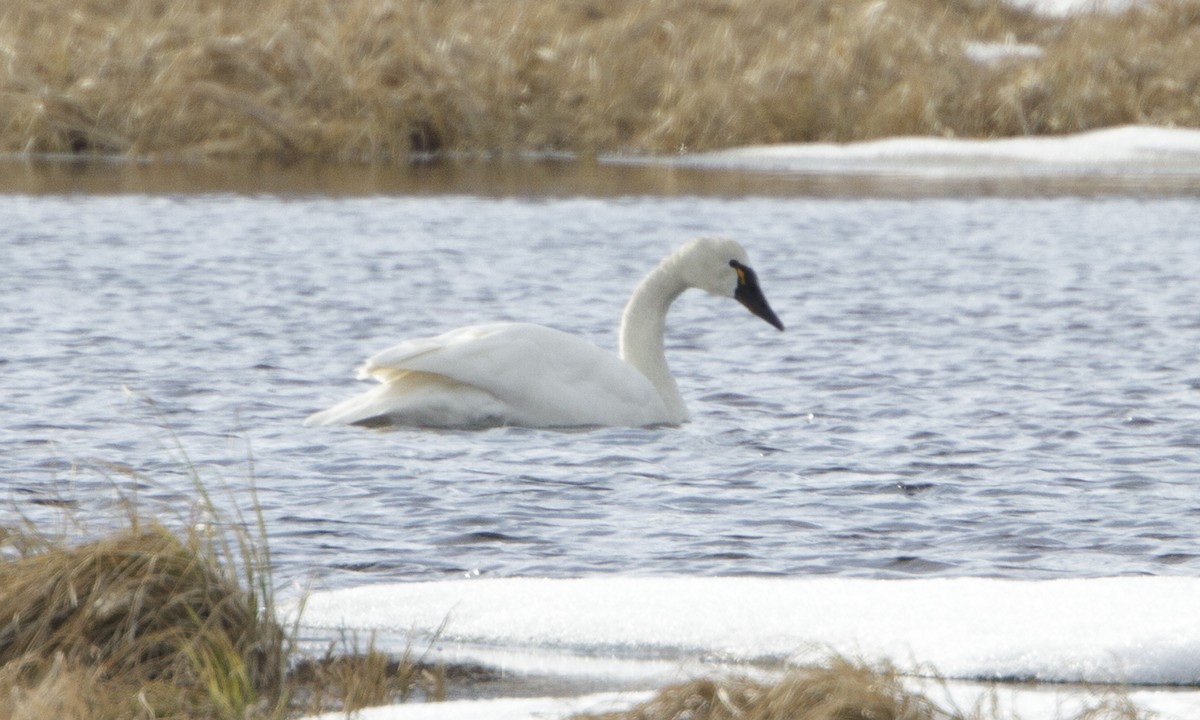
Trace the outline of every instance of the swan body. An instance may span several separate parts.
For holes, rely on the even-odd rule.
[[[305,425],[357,424],[444,427],[480,427],[508,425],[532,427],[631,426],[687,422],[688,412],[666,362],[663,341],[667,311],[676,297],[691,286],[738,300],[753,312],[782,331],[783,326],[765,300],[742,247],[732,239],[702,238],[689,242],[661,262],[637,287],[622,314],[619,357],[575,336],[547,327],[523,323],[499,323],[464,327],[437,336],[402,342],[371,357],[358,370],[359,379],[376,379],[380,385],[307,418]]]
[[[378,418],[382,424],[467,427],[501,425],[533,426],[612,425],[633,426],[682,420],[669,412],[656,388],[630,364],[578,337],[543,326],[519,323],[500,323],[460,328],[435,337],[401,343],[370,358],[359,370],[360,379],[374,378],[381,383],[373,389],[309,418],[307,425],[358,423]]]

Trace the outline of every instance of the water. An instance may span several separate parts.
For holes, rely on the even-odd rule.
[[[1066,194],[1048,199],[977,195],[919,198],[774,193],[755,196],[398,192],[367,194],[0,194],[0,452],[5,500],[0,522],[59,523],[64,512],[97,524],[133,497],[143,514],[186,519],[196,497],[189,462],[221,502],[249,509],[248,481],[254,477],[280,580],[329,587],[473,575],[561,577],[600,574],[1085,577],[1119,574],[1195,575],[1200,569],[1200,315],[1195,302],[1200,252],[1190,234],[1200,222],[1200,202],[1190,197]],[[693,293],[684,296],[669,317],[668,356],[694,418],[685,427],[564,432],[503,428],[477,432],[300,427],[305,416],[366,387],[352,377],[357,362],[394,341],[488,320],[529,320],[571,330],[612,349],[621,306],[640,275],[674,245],[703,232],[742,238],[772,304],[789,328],[782,335],[732,302]]]

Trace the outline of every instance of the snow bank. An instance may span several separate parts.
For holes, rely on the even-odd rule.
[[[977,578],[904,580],[725,578],[644,578],[598,577],[563,580],[512,578],[371,586],[316,594],[309,599],[304,624],[311,627],[350,628],[433,634],[446,622],[443,639],[516,648],[540,648],[584,654],[645,658],[707,654],[740,661],[769,659],[818,660],[832,652],[873,660],[887,659],[916,671],[932,668],[946,677],[965,679],[1029,679],[1072,682],[1158,684],[1187,684],[1200,682],[1200,626],[1192,617],[1200,603],[1200,579],[1168,577],[1143,577],[1018,581]]]
[[[1200,578],[1140,577],[1022,581],[976,578],[911,580],[726,578],[648,578],[594,577],[581,579],[480,579],[371,586],[312,594],[307,603],[304,626],[431,636],[446,622],[438,644],[509,673],[578,675],[664,684],[697,675],[730,672],[728,664],[757,659],[821,660],[832,651],[866,659],[888,659],[917,673],[937,672],[953,678],[1030,678],[1108,683],[1194,684],[1200,681],[1200,630],[1192,617],[1200,599]],[[362,720],[526,720],[570,717],[573,713],[628,707],[648,697],[646,692],[616,692],[572,698],[510,698],[374,708],[356,715]],[[988,685],[970,681],[926,681],[914,676],[909,684],[942,706],[966,709],[995,702],[998,716],[1032,719],[1071,717],[1100,700],[1103,690],[1069,686]],[[1139,707],[1165,720],[1193,720],[1200,715],[1200,693],[1190,690],[1139,688],[1125,695]]]
[[[1120,13],[1146,0],[1008,0],[1008,4],[1015,7],[1031,10],[1036,13],[1048,17],[1061,17],[1088,12],[1113,13]]]
[[[1123,173],[1200,175],[1200,134],[1199,130],[1141,126],[1126,126],[1061,137],[1039,136],[987,140],[905,137],[846,144],[821,143],[757,146],[689,155],[671,161],[685,167],[804,173],[877,173],[882,174],[993,177],[1000,178],[1031,175],[1059,175],[1070,176]]]

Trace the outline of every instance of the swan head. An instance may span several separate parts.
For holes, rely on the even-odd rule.
[[[684,245],[674,256],[676,267],[685,283],[714,295],[733,298],[746,307],[750,312],[782,331],[785,327],[769,305],[760,287],[756,274],[749,264],[747,253],[737,241],[725,238],[699,238]]]

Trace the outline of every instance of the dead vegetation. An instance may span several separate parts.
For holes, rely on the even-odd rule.
[[[197,533],[181,539],[159,525],[136,527],[77,547],[30,540],[28,534],[18,534],[22,551],[0,565],[0,679],[7,692],[0,693],[0,716],[15,717],[113,718],[128,717],[236,717],[279,704],[288,648],[284,632],[268,612],[270,601],[240,582],[231,567],[214,561],[214,549]]]
[[[1127,123],[1200,126],[1200,0],[1152,0],[1124,13],[1040,18],[996,0],[534,0],[290,0],[179,2],[168,0],[8,0],[0,11],[0,153],[112,154],[145,157],[259,157],[345,161],[406,161],[416,153],[508,154],[535,151],[663,153],[785,141],[847,141],[906,134],[983,137],[1072,132]],[[967,42],[1036,45],[1041,54],[979,63],[965,51]]]
[[[901,677],[890,667],[874,668],[842,658],[833,658],[825,666],[794,669],[774,683],[738,678],[693,680],[665,688],[649,700],[628,710],[600,715],[577,716],[572,720],[985,720],[993,718],[1020,719],[995,707],[979,707],[968,710],[941,707],[925,696],[908,688]],[[1098,699],[1073,716],[1071,720],[1147,720],[1148,716],[1122,696]]]
[[[365,650],[344,639],[316,658],[298,652],[289,633],[277,623],[264,545],[255,544],[245,530],[230,534],[207,525],[179,533],[157,523],[141,524],[134,515],[128,527],[88,542],[70,544],[31,529],[8,532],[1,547],[5,557],[0,562],[0,717],[16,720],[75,720],[160,719],[267,720],[416,699],[440,699],[445,693],[445,671],[407,656],[391,659],[369,644]]]
[[[876,670],[840,659],[834,661],[827,667],[795,670],[774,684],[741,679],[717,680],[709,679],[695,680],[666,688],[646,702],[628,711],[590,718],[585,720],[782,720],[949,720],[952,716],[940,710],[929,700],[904,688],[898,677],[889,670]]]
[[[367,707],[404,703],[416,700],[445,701],[449,679],[487,680],[491,674],[479,668],[463,667],[448,668],[440,663],[428,663],[408,652],[397,658],[377,650],[373,637],[364,649],[352,638],[343,638],[330,644],[323,655],[303,657],[294,662],[287,676],[292,694],[291,707],[308,715],[335,710],[349,713]]]

